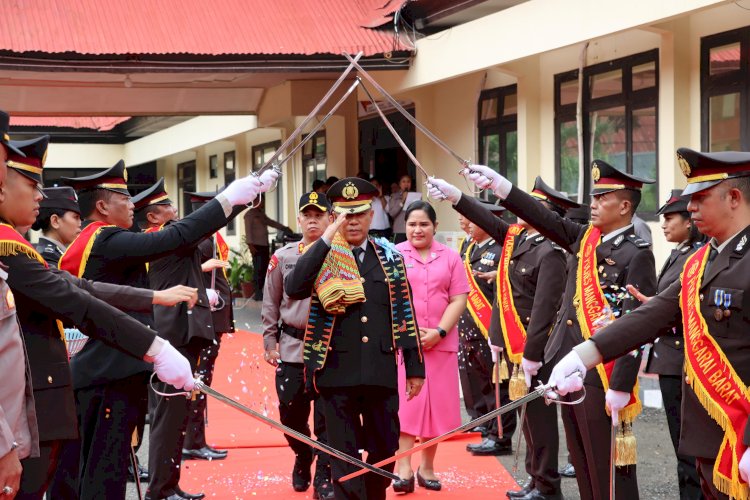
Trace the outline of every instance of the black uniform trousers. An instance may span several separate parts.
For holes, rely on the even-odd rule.
[[[255,289],[254,296],[255,300],[261,300],[263,296],[264,285],[267,271],[270,260],[270,247],[267,245],[263,246],[259,245],[254,245],[254,251],[252,252],[253,268],[253,280]]]
[[[700,498],[707,500],[728,500],[729,496],[719,491],[713,483],[713,470],[715,463],[715,459],[700,458],[696,458],[696,467],[700,480],[702,495]]]
[[[180,477],[183,444],[187,422],[190,399],[183,394],[169,397],[157,395],[155,407],[151,416],[149,440],[149,464],[150,480],[148,490],[150,498],[157,499],[170,496],[176,492]],[[191,365],[191,371],[195,371],[201,350],[205,345],[205,339],[194,338],[185,346],[175,348],[187,358]],[[161,381],[155,381],[154,385],[159,392],[168,393],[183,391]]]
[[[309,437],[311,433],[309,425],[309,418],[311,410],[311,402],[313,407],[313,430],[319,442],[328,443],[322,399],[318,396],[313,397],[305,391],[304,363],[281,363],[276,370],[276,387],[279,400],[279,411],[281,423]],[[284,435],[291,448],[304,467],[309,467],[313,460],[313,452],[317,456],[316,477],[321,474],[330,477],[330,455],[320,451],[292,437]]]
[[[140,373],[102,385],[92,386],[75,390],[82,450],[80,460],[79,486],[80,500],[121,499],[125,497],[128,465],[130,461],[131,438],[139,418],[146,411],[148,373]]]
[[[585,383],[586,397],[582,403],[571,406],[563,406],[562,416],[566,435],[566,440],[571,459],[577,473],[576,478],[581,499],[607,500],[609,495],[611,420],[605,409],[605,393],[602,387]],[[615,488],[616,498],[635,500],[639,498],[636,470],[636,464],[622,467],[616,467]],[[575,393],[568,398],[576,399],[581,393]],[[584,473],[591,470],[591,475]]]
[[[78,479],[81,449],[79,438],[74,440],[65,440],[61,441],[61,449],[59,455],[57,468],[47,490],[47,500],[65,500],[77,498],[79,487],[79,483]]]
[[[328,434],[329,444],[335,448],[354,457],[360,457],[360,449],[367,451],[367,463],[374,463],[393,456],[398,449],[400,426],[398,418],[399,399],[396,388],[369,386],[354,386],[355,387],[320,388],[320,396],[322,400]],[[360,468],[332,457],[332,473],[335,498],[339,500],[382,500],[386,498],[386,490],[390,484],[390,480],[370,472],[341,484],[337,479]],[[394,469],[394,462],[381,467],[391,473]]]
[[[677,466],[678,482],[681,500],[701,499],[701,490],[700,481],[696,467],[696,457],[687,456],[678,452],[681,423],[682,381],[682,376],[664,375],[659,375],[659,382],[670,435],[677,459]]]
[[[522,424],[522,428],[527,445],[525,463],[527,474],[531,477],[532,485],[543,494],[551,495],[560,491],[560,476],[558,470],[559,436],[557,422],[557,404],[547,405],[541,397],[527,404],[525,420]],[[553,365],[545,364],[540,369],[537,375],[531,379],[532,387],[536,387],[540,383],[544,384],[550,377]]]
[[[22,472],[20,488],[15,498],[27,500],[41,500],[56,470],[63,441],[61,440],[54,440],[52,441],[44,441],[39,443],[40,451],[40,457],[29,457],[21,460]]]
[[[190,400],[189,405],[188,420],[185,438],[183,448],[191,450],[199,450],[207,445],[205,434],[205,430],[207,418],[207,396],[200,392],[195,398]],[[215,342],[202,349],[198,361],[196,372],[198,376],[202,377],[203,382],[208,386],[212,385],[213,374],[217,358],[218,358],[222,335],[220,332],[216,337]]]

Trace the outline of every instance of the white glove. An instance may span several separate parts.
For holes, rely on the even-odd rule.
[[[233,181],[222,193],[232,206],[245,205],[253,201],[261,192],[264,192],[268,189],[263,189],[264,185],[259,178],[253,175],[250,175]]]
[[[553,368],[548,384],[552,385],[559,395],[565,395],[569,393],[578,391],[583,388],[583,378],[587,371],[585,366],[579,355],[575,351],[571,351],[559,362]],[[570,376],[577,372],[580,372],[580,376]]]
[[[503,348],[495,345],[490,342],[489,338],[488,337],[487,342],[491,350],[491,354],[493,363],[495,363],[498,361],[500,354],[503,350]]]
[[[489,167],[481,165],[473,164],[469,168],[469,173],[465,176],[481,189],[490,189],[494,191],[499,185],[504,178],[503,176]]]
[[[630,393],[608,389],[605,396],[606,407],[610,410],[613,424],[619,424],[619,412],[626,407],[630,399]]]
[[[214,289],[208,288],[206,290],[209,302],[210,307],[214,307],[218,304],[219,300],[219,296],[216,290]]]
[[[742,480],[746,482],[750,482],[750,448],[746,449],[741,458],[739,464],[739,473]]]
[[[447,199],[453,204],[455,204],[460,200],[462,193],[458,188],[442,179],[431,177],[427,180],[428,190],[428,195],[432,198],[441,201]]]
[[[190,365],[187,359],[172,346],[168,341],[164,341],[161,351],[154,357],[154,370],[161,381],[180,389],[191,391],[194,389],[194,380]]]
[[[280,175],[276,170],[272,169],[268,169],[259,176],[259,179],[262,185],[261,192],[265,192],[269,190],[276,182]]]
[[[524,372],[526,384],[529,389],[531,386],[531,381],[532,377],[537,375],[539,370],[542,366],[544,362],[538,361],[533,361],[529,360],[524,357],[522,360],[521,365]]]

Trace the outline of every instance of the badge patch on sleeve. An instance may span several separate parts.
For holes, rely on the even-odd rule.
[[[274,255],[273,255],[270,260],[267,271],[267,274],[274,270],[278,265],[278,258]]]

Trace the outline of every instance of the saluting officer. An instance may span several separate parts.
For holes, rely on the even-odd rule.
[[[371,202],[378,190],[370,183],[358,178],[345,178],[333,184],[327,193],[338,217],[326,230],[321,238],[307,249],[285,280],[285,292],[293,299],[300,300],[312,296],[304,347],[306,382],[318,390],[323,402],[329,442],[333,447],[357,457],[363,449],[368,451],[367,462],[374,463],[392,456],[398,448],[399,429],[398,414],[397,351],[401,350],[405,365],[407,394],[410,399],[418,394],[424,381],[425,372],[420,343],[403,258],[387,240],[367,238],[372,216]],[[390,481],[369,473],[343,483],[334,480],[335,499],[384,499]],[[349,464],[333,458],[333,478],[337,479],[357,469]],[[392,462],[386,468],[392,472],[394,466]]]
[[[257,177],[251,176],[234,181],[216,199],[197,211],[159,231],[151,233],[139,233],[128,230],[133,226],[133,205],[128,192],[124,162],[119,161],[116,165],[99,173],[79,178],[64,178],[65,182],[76,189],[85,227],[60,260],[60,267],[77,276],[113,283],[149,286],[145,264],[176,251],[184,246],[195,244],[225,225],[236,206],[245,205],[273,184],[278,174],[270,170]],[[124,356],[118,351],[96,340],[90,340],[71,362],[79,411],[79,423],[82,435],[81,498],[121,498],[124,494],[131,436],[140,415],[146,411],[146,387],[150,366]],[[147,325],[153,324],[151,313],[138,315],[137,319]]]
[[[211,385],[216,360],[218,356],[223,334],[235,332],[231,288],[227,278],[227,267],[215,267],[217,263],[228,267],[229,247],[219,231],[212,236],[202,241],[198,246],[201,255],[204,287],[212,289],[217,293],[218,304],[211,307],[214,336],[214,340],[201,350],[196,373],[206,385]],[[188,423],[182,453],[184,459],[222,460],[227,457],[229,451],[216,449],[206,441],[205,430],[207,419],[207,396],[201,392],[189,401]],[[216,196],[217,192],[187,192],[194,212]]]
[[[600,160],[593,160],[591,170],[592,180],[591,225],[584,225],[573,222],[542,206],[495,171],[485,166],[471,166],[467,177],[481,188],[491,188],[502,201],[503,205],[574,256],[574,268],[569,270],[563,300],[544,352],[544,363],[552,364],[566,354],[576,345],[594,335],[601,322],[626,314],[635,309],[641,302],[628,294],[625,288],[629,283],[647,295],[652,295],[657,287],[654,259],[648,243],[636,236],[631,220],[640,201],[642,184],[654,182],[624,173]],[[562,412],[567,441],[582,498],[606,498],[610,493],[610,446],[613,424],[618,424],[618,432],[624,453],[618,456],[614,484],[618,498],[638,498],[635,458],[635,440],[629,428],[641,409],[641,404],[634,392],[641,358],[641,350],[590,373],[586,378],[586,398],[582,404],[567,407]]]
[[[465,196],[455,187],[439,179],[431,179],[454,205],[456,210],[501,242],[500,263],[498,267],[496,300],[492,309],[492,320],[489,333],[494,350],[502,349],[504,356],[516,365],[511,376],[528,388],[548,376],[547,366],[543,363],[545,347],[563,294],[566,277],[566,256],[560,247],[541,235],[526,219],[519,217],[517,224],[511,225],[494,216],[473,198]],[[508,497],[530,499],[560,497],[560,479],[558,471],[558,458],[559,438],[556,425],[549,425],[557,420],[556,406],[539,401],[529,403],[522,427],[527,444],[526,469],[531,479],[521,490],[507,492]],[[536,204],[559,216],[577,205],[561,193],[553,189],[537,176],[531,195]],[[523,393],[512,395],[515,399]]]
[[[36,405],[40,444],[40,456],[25,458],[19,498],[41,499],[57,467],[59,454],[65,442],[77,438],[76,414],[67,352],[59,319],[75,325],[91,337],[100,339],[114,346],[136,359],[142,359],[148,350],[160,347],[153,333],[135,320],[112,308],[109,304],[125,309],[147,311],[163,294],[104,283],[91,283],[56,269],[50,269],[40,254],[20,235],[19,230],[24,232],[35,222],[35,209],[42,196],[40,186],[43,164],[48,143],[48,135],[37,139],[14,143],[26,156],[11,153],[8,159],[8,175],[4,188],[7,197],[0,204],[0,261],[8,267],[8,283],[13,291],[29,359]],[[162,349],[158,356],[167,357],[167,363],[176,365],[166,369],[160,358],[155,370],[163,377],[170,374],[180,376],[167,378],[187,384],[191,378],[189,367],[179,353],[169,349]],[[173,304],[181,300],[189,300],[190,294],[184,293],[166,303]],[[92,295],[105,301],[95,300]]]
[[[666,329],[681,323],[685,333],[685,355],[681,426],[679,450],[681,454],[695,456],[704,498],[748,498],[750,473],[750,428],[747,424],[750,405],[747,388],[750,383],[750,340],[747,334],[750,310],[743,294],[749,290],[747,277],[750,272],[750,256],[748,252],[750,233],[750,153],[740,152],[701,153],[681,147],[677,152],[678,163],[689,182],[682,195],[692,195],[687,207],[696,228],[712,240],[687,258],[679,279],[636,311],[606,327],[591,339],[577,347],[554,368],[550,380],[564,393],[578,388],[580,381],[566,376],[579,369],[585,370],[654,340]]]
[[[50,267],[57,268],[59,260],[68,246],[80,232],[81,228],[80,212],[75,191],[67,186],[62,187],[52,187],[43,189],[44,198],[39,202],[39,214],[31,229],[43,231],[36,246],[37,251],[42,255]]]
[[[262,312],[265,358],[268,363],[276,367],[276,384],[281,422],[303,434],[310,435],[309,420],[311,402],[313,406],[315,436],[319,441],[327,443],[325,420],[321,399],[312,392],[306,392],[303,357],[304,337],[307,324],[310,299],[294,300],[283,292],[284,279],[291,273],[300,257],[308,247],[318,240],[331,222],[331,207],[325,195],[314,192],[303,194],[299,201],[298,223],[303,235],[302,241],[288,244],[274,253],[269,264],[266,277]],[[295,491],[306,491],[310,484],[313,450],[310,446],[286,435],[288,442],[295,454],[295,462],[292,474],[292,484]],[[334,497],[330,477],[330,460],[328,454],[316,452],[317,459],[315,478],[313,485],[317,498],[328,499]]]
[[[491,309],[495,296],[495,279],[500,252],[500,245],[478,226],[459,215],[465,222],[468,237],[462,243],[461,256],[465,266],[470,286],[470,296],[490,305],[489,314],[477,315],[477,311],[470,311],[471,302],[467,300],[467,309],[461,315],[458,322],[459,344],[459,373],[464,402],[467,412],[472,419],[482,416],[495,408],[495,391],[492,381],[493,355],[487,340],[491,316]],[[484,424],[478,429],[484,438],[492,437],[493,449],[498,436],[497,421],[493,420]],[[501,213],[505,208],[493,204],[485,203],[488,209]],[[507,380],[501,383],[504,400],[507,400]],[[510,451],[510,434],[503,445]],[[510,418],[514,420],[513,413],[502,416],[504,420]],[[504,422],[503,428],[510,422]]]

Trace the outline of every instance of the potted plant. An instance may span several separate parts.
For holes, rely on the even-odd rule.
[[[252,258],[248,250],[238,251],[231,249],[232,256],[230,262],[229,282],[232,289],[235,293],[241,293],[243,298],[250,298],[254,295],[253,275],[254,267],[253,269]]]

